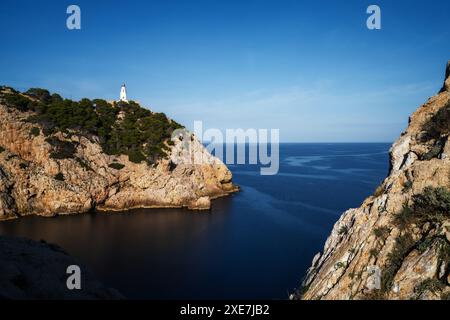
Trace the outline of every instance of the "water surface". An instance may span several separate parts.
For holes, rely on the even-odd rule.
[[[237,165],[229,166],[234,175],[234,182],[242,188],[241,192],[230,197],[214,200],[211,213],[201,213],[180,209],[141,209],[122,213],[81,215],[52,218],[29,217],[0,223],[0,234],[28,237],[57,244],[90,267],[100,280],[131,298],[176,299],[281,299],[285,299],[289,291],[299,284],[314,255],[323,248],[324,241],[342,212],[351,207],[357,207],[367,196],[371,194],[387,174],[389,144],[281,144],[280,149],[280,173],[274,176],[260,176],[258,165]]]

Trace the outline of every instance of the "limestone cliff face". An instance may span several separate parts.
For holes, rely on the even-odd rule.
[[[137,164],[129,161],[128,155],[111,156],[104,153],[94,137],[90,139],[74,134],[57,133],[52,135],[62,141],[71,141],[76,147],[75,157],[68,159],[55,159],[49,156],[55,147],[48,143],[42,129],[38,135],[30,134],[33,127],[40,126],[24,121],[34,113],[32,111],[23,112],[8,107],[0,101],[0,198],[0,221],[26,215],[52,216],[57,215],[83,213],[92,209],[103,210],[122,210],[140,207],[187,207],[193,209],[209,209],[211,199],[225,195],[237,189],[232,183],[232,174],[220,160],[210,155],[201,143],[192,135],[182,140],[177,138],[172,147],[168,158],[159,160],[155,165],[149,166],[144,162]],[[204,161],[199,164],[188,161],[196,155],[202,156]],[[118,163],[125,166],[119,169],[109,166]]]
[[[448,131],[438,129],[443,127],[449,128],[450,118],[442,116],[449,112],[450,94],[450,63],[443,88],[439,94],[431,98],[411,116],[408,128],[393,145],[390,151],[391,159],[391,169],[388,176],[374,194],[365,200],[360,208],[347,210],[336,223],[324,247],[323,252],[316,255],[304,281],[302,290],[292,295],[291,298],[315,299],[448,299],[450,290],[449,284],[450,230],[450,206],[448,189],[450,185],[450,140]]]

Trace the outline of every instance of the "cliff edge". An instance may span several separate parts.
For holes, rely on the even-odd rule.
[[[300,289],[289,298],[294,299],[450,299],[450,277],[449,272],[450,250],[450,78],[450,61],[447,66],[445,83],[440,92],[415,111],[410,118],[408,128],[393,145],[390,151],[390,173],[373,195],[367,198],[359,208],[346,211],[336,223],[324,247],[323,252],[316,255]]]

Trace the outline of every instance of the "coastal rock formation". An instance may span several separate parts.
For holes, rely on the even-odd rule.
[[[144,161],[138,163],[130,161],[129,156],[123,154],[111,155],[103,151],[98,137],[78,134],[77,130],[61,131],[44,134],[45,128],[42,124],[28,121],[37,113],[31,110],[21,110],[6,104],[3,95],[12,90],[3,86],[0,91],[0,221],[27,215],[50,216],[81,213],[95,209],[101,211],[112,211],[146,207],[186,207],[192,209],[209,209],[212,199],[229,194],[238,188],[232,184],[232,174],[222,162],[210,154],[193,134],[181,135],[168,145],[168,155],[151,164]],[[59,156],[58,152],[63,152],[67,146],[73,146],[72,156],[68,157]],[[194,158],[203,160],[193,162]]]
[[[103,286],[92,274],[87,268],[68,255],[59,247],[42,242],[37,242],[30,240],[19,238],[12,238],[0,236],[0,300],[5,299],[121,299],[125,298],[117,291]],[[80,267],[81,277],[81,290],[68,290],[66,282],[70,274],[67,274],[67,268],[72,265],[76,265]]]
[[[388,176],[372,196],[368,197],[359,208],[346,211],[337,222],[325,244],[323,252],[316,255],[300,289],[291,295],[291,299],[448,299],[450,295],[449,276],[450,246],[450,64],[449,63],[443,88],[438,95],[431,98],[411,116],[408,128],[394,144],[390,150],[391,168]]]

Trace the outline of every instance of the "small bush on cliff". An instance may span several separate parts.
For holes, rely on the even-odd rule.
[[[54,159],[65,159],[74,158],[75,152],[76,154],[76,149],[75,145],[71,142],[67,141],[62,141],[55,137],[50,137],[45,140],[48,143],[53,146],[54,150],[55,151],[51,152],[50,157]]]
[[[35,103],[30,99],[18,93],[11,93],[9,94],[5,94],[4,97],[5,102],[8,107],[15,108],[19,110],[24,112],[27,111],[34,110]]]
[[[413,239],[410,234],[405,234],[397,238],[395,245],[392,251],[388,256],[388,260],[387,264],[382,272],[381,279],[381,293],[387,293],[391,289],[395,275],[400,268],[404,260],[413,247],[415,243]]]
[[[384,241],[389,235],[390,233],[390,229],[386,226],[383,226],[375,228],[373,232],[377,239],[380,239]]]
[[[40,129],[37,127],[33,127],[30,131],[30,135],[33,136],[39,136],[40,134]]]
[[[446,219],[450,219],[450,192],[446,189],[442,187],[434,188],[430,187],[426,187],[423,193],[415,196],[413,200],[414,204],[413,208],[415,213],[415,215],[420,222],[428,222],[441,223]]]
[[[112,163],[108,165],[109,167],[114,169],[119,170],[123,169],[125,166],[123,164],[119,163]]]
[[[93,172],[94,170],[92,169],[87,161],[78,157],[75,157],[75,159],[80,166],[87,171],[89,171]]]
[[[380,253],[380,249],[378,248],[372,248],[371,250],[370,248],[369,255],[371,257],[377,257],[379,254]]]
[[[394,222],[400,229],[404,229],[413,223],[420,225],[424,224],[425,222],[440,223],[446,219],[450,219],[450,192],[446,189],[442,187],[435,188],[431,187],[426,187],[422,193],[413,196],[413,206],[404,205],[402,211],[397,214],[394,218]]]
[[[338,230],[338,234],[341,235],[345,235],[347,234],[349,230],[348,226],[344,225]]]
[[[431,187],[426,187],[421,194],[414,195],[412,199],[413,204],[409,205],[405,204],[400,212],[394,218],[393,223],[401,230],[406,230],[413,224],[421,228],[426,223],[430,223],[438,225],[450,218],[450,193],[447,189],[440,187],[435,188]],[[407,231],[397,237],[393,250],[388,256],[387,263],[382,273],[381,283],[382,287],[381,292],[386,293],[391,289],[394,277],[401,266],[404,260],[411,250],[416,249],[420,252],[425,252],[435,241],[439,241],[441,249],[439,259],[448,263],[449,257],[448,250],[449,246],[446,240],[437,238],[422,236],[422,239],[415,241],[409,232]],[[430,285],[430,282],[422,284],[422,288],[426,285]],[[443,251],[444,255],[440,256]]]
[[[426,141],[433,139],[439,139],[441,136],[450,134],[450,103],[443,107],[423,125],[423,129],[426,133],[421,140]]]
[[[413,212],[409,205],[405,203],[402,208],[400,212],[397,213],[394,217],[393,221],[396,226],[401,230],[403,230],[408,227],[412,222],[413,224]]]
[[[60,181],[64,181],[65,179],[63,173],[62,174],[61,172],[57,174],[53,177],[57,180]]]
[[[39,88],[31,88],[24,93],[24,94],[39,100],[44,103],[50,103],[52,100],[52,98],[48,90],[43,89]]]
[[[139,163],[145,160],[146,159],[142,152],[139,150],[130,150],[128,153],[129,162],[130,161],[135,163]]]
[[[418,298],[424,293],[427,291],[429,291],[433,293],[437,293],[442,291],[445,287],[446,286],[437,279],[426,279],[420,283],[414,288],[414,292],[415,292]]]
[[[4,149],[1,145],[0,148],[0,153],[3,153],[5,151],[5,147]]]
[[[404,183],[402,191],[403,192],[405,193],[412,189],[413,183],[409,180],[408,180]]]

